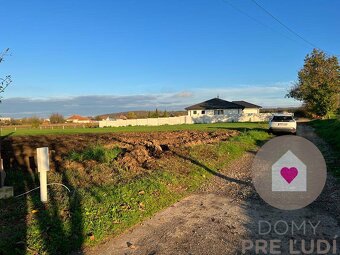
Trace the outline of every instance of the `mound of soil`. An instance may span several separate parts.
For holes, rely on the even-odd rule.
[[[16,169],[32,171],[36,171],[36,148],[48,146],[50,150],[51,162],[51,168],[58,171],[62,170],[65,156],[72,151],[80,151],[89,146],[93,145],[100,144],[106,147],[112,147],[117,146],[123,149],[123,153],[118,157],[117,161],[121,166],[130,169],[136,169],[141,168],[148,169],[152,169],[155,165],[156,160],[164,155],[173,148],[177,148],[191,146],[198,144],[208,144],[226,140],[233,136],[237,135],[238,131],[233,130],[205,131],[197,131],[192,130],[188,131],[154,132],[104,133],[106,134],[84,134],[62,135],[30,136],[22,136],[8,137],[1,142],[1,155],[4,160],[4,165],[5,169]]]

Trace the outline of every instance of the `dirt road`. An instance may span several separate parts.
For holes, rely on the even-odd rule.
[[[277,239],[281,241],[281,254],[290,254],[288,244],[290,239],[296,239],[298,244],[304,239],[309,247],[310,240],[317,239],[328,240],[331,244],[335,238],[340,235],[339,219],[340,211],[339,205],[340,197],[339,186],[330,174],[322,195],[313,203],[307,207],[296,211],[285,211],[276,209],[268,205],[259,198],[253,189],[250,180],[250,168],[254,154],[248,153],[240,160],[235,161],[222,172],[220,177],[216,177],[199,192],[188,197],[159,213],[150,219],[124,233],[120,236],[96,247],[85,250],[78,254],[146,254],[150,255],[165,254],[242,254],[242,240],[249,240],[254,241],[259,239],[268,240]],[[327,146],[322,140],[317,137],[311,128],[301,124],[297,134],[303,136],[321,146]],[[259,221],[270,221],[272,231],[268,231],[268,225],[262,225],[261,230],[268,233],[259,233]],[[298,230],[291,225],[292,221],[298,225],[306,223],[306,228]],[[319,223],[315,234],[312,226]],[[256,254],[253,250],[243,254]],[[340,254],[339,246],[336,254]],[[289,228],[285,225],[282,221],[286,222]],[[273,226],[277,227],[275,232]]]

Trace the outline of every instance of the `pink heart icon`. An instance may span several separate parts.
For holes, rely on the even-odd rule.
[[[286,180],[289,185],[294,179],[295,179],[298,174],[298,169],[294,167],[289,168],[287,167],[283,167],[280,172],[282,177]]]

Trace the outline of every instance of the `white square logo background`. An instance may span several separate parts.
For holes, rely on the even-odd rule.
[[[279,160],[272,165],[272,191],[284,191],[291,192],[298,191],[307,192],[307,168],[305,164],[293,153],[289,149]],[[281,169],[285,167],[289,168],[294,167],[298,170],[297,176],[293,179],[291,183],[289,183],[285,180],[281,174]]]

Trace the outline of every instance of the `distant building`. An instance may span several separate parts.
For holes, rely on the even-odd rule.
[[[11,120],[11,118],[9,117],[0,117],[0,122],[10,122]]]
[[[252,113],[257,114],[259,113],[260,106],[244,101],[234,101],[230,102],[219,98],[215,98],[184,108],[188,111],[188,115],[193,117],[210,116],[218,115],[220,116],[234,114]]]
[[[90,123],[91,121],[91,119],[87,117],[85,117],[78,115],[73,115],[65,120],[68,122],[73,123]]]

